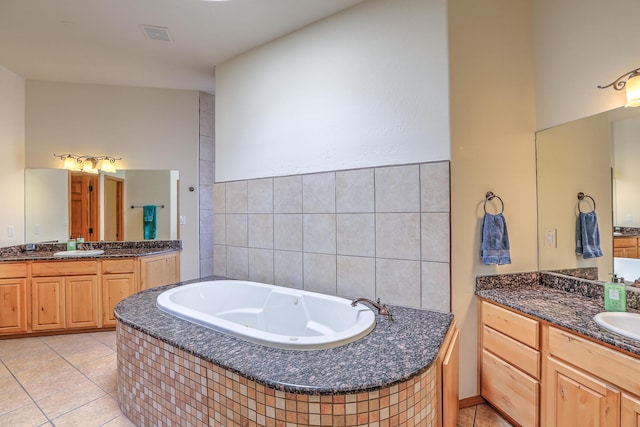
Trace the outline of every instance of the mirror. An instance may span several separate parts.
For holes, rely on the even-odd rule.
[[[640,109],[621,108],[537,132],[536,139],[538,201],[538,235],[539,271],[551,271],[604,281],[608,280],[613,272],[631,281],[640,276],[640,260],[630,262],[638,265],[634,271],[623,270],[620,250],[614,258],[614,227],[619,227],[627,235],[640,234],[640,196],[636,190],[640,176],[635,160],[640,158],[640,145],[637,140],[640,130]],[[595,203],[603,258],[584,259],[575,253],[575,234],[579,191],[589,195]],[[582,211],[592,211],[592,200],[586,199],[579,204]]]
[[[83,236],[86,241],[113,241],[124,240],[131,241],[144,240],[143,221],[143,205],[156,205],[156,240],[170,240],[179,239],[178,230],[178,190],[179,170],[126,170],[111,174],[89,174],[73,172],[62,169],[25,169],[25,242],[66,241],[72,231],[75,237],[83,230],[87,230]]]

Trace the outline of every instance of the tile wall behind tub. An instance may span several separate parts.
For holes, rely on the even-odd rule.
[[[379,298],[386,303],[444,311],[450,311],[450,189],[449,161],[443,162],[393,166],[218,183],[213,186],[213,210],[214,274],[230,278],[256,281],[349,297]]]

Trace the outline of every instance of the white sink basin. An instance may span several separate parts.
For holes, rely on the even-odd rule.
[[[91,250],[82,250],[62,251],[54,253],[54,257],[87,257],[100,255],[104,254],[104,250],[100,249],[95,249]]]
[[[602,312],[593,317],[595,322],[602,327],[611,331],[632,339],[639,340],[640,342],[640,314],[636,313],[622,312]]]

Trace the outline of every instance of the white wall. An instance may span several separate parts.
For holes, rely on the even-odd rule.
[[[25,160],[25,80],[16,74],[0,66],[0,155],[3,165],[0,169],[0,193],[2,197],[2,209],[0,209],[0,246],[7,246],[19,244],[24,242],[24,177],[23,172]],[[13,229],[13,237],[9,236],[9,228]]]
[[[451,96],[452,200],[452,308],[461,331],[460,354],[460,398],[477,395],[477,300],[474,294],[476,276],[537,270],[535,146],[534,142],[535,110],[532,42],[531,37],[531,2],[527,0],[448,0]],[[484,195],[489,190],[503,198],[511,248],[512,265],[481,265],[479,252]]]
[[[373,166],[445,160],[450,158],[449,135],[447,25],[445,0],[370,0],[274,42],[242,55],[216,67],[216,182],[223,181]]]
[[[66,242],[69,236],[69,207],[68,194],[69,176],[67,170],[53,169],[25,169],[25,194],[29,196],[25,198],[25,241],[34,243],[52,241]]]
[[[61,161],[53,157],[53,153],[69,152],[79,154],[108,155],[123,158],[117,166],[122,169],[175,169],[180,171],[180,213],[188,218],[186,224],[181,226],[181,235],[184,249],[181,256],[181,275],[183,280],[199,277],[198,192],[188,192],[188,186],[198,186],[199,95],[198,91],[191,91],[31,81],[26,84],[26,167],[31,168],[61,168]]]
[[[640,2],[633,0],[533,0],[533,20],[536,84],[537,129],[543,129],[612,109],[626,103],[624,92],[616,92],[612,89],[601,90],[596,86],[609,84],[624,73],[640,67],[640,44],[636,43]]]

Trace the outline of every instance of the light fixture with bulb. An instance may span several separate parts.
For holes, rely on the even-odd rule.
[[[598,88],[603,89],[610,87],[618,91],[625,89],[626,93],[627,102],[625,106],[628,107],[636,107],[640,106],[640,67],[624,74],[613,82],[605,86],[597,86]]]
[[[116,173],[115,162],[123,159],[107,156],[79,155],[68,153],[64,154],[52,154],[56,157],[63,161],[63,168],[70,170],[79,171],[96,174],[100,172],[112,173]]]

